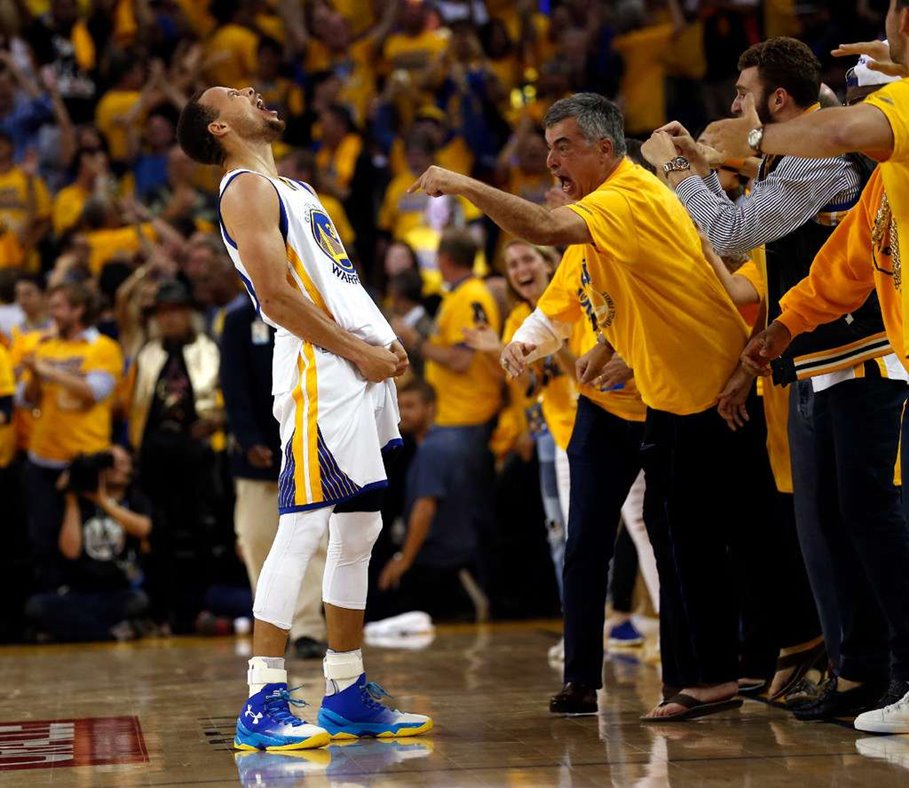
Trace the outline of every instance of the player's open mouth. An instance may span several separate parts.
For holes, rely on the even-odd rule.
[[[267,114],[273,115],[277,115],[277,111],[269,109],[261,98],[258,98],[256,105],[257,109]]]
[[[572,185],[572,180],[564,176],[557,176],[560,182],[560,186],[563,192],[568,193],[570,192]]]

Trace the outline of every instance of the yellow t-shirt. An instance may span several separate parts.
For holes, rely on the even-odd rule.
[[[0,267],[17,267],[24,266],[30,270],[37,270],[39,260],[36,254],[31,255],[29,260],[24,260],[24,252],[19,241],[19,233],[23,231],[30,215],[30,207],[34,202],[34,219],[50,219],[52,206],[49,192],[41,177],[29,175],[17,167],[13,167],[6,173],[0,175],[0,233],[3,237],[3,241],[0,245]]]
[[[474,352],[470,367],[464,373],[457,373],[435,362],[427,361],[425,368],[426,380],[434,387],[437,397],[437,414],[436,423],[440,426],[469,426],[485,424],[495,416],[501,406],[502,380],[496,360],[486,353]],[[485,323],[498,333],[502,327],[498,308],[494,298],[482,280],[470,276],[453,287],[443,301],[436,319],[435,331],[430,341],[433,345],[452,346],[464,345],[464,330]]]
[[[401,33],[395,33],[388,37],[383,48],[383,65],[387,72],[393,69],[420,70],[425,68],[435,56],[442,54],[447,49],[447,36],[442,32],[435,30],[426,30],[416,36],[411,36]]]
[[[106,264],[117,255],[124,253],[131,255],[139,252],[142,248],[142,242],[135,226],[127,226],[120,228],[95,230],[84,234],[90,249],[88,265],[93,276],[98,277]],[[155,241],[157,236],[151,223],[144,223],[138,226],[142,234],[150,241]]]
[[[259,38],[251,29],[235,24],[228,24],[214,30],[203,46],[206,77],[211,84],[218,84],[237,89],[243,88],[252,84],[257,70],[257,54]]]
[[[129,153],[127,128],[123,121],[133,110],[140,100],[141,93],[137,91],[126,91],[111,89],[104,94],[96,106],[95,122],[98,129],[104,136],[107,141],[111,160],[117,162],[123,162],[127,160]],[[140,124],[144,121],[141,116],[135,121]]]
[[[888,157],[886,153],[874,157],[881,161],[878,167],[896,226],[904,237],[907,233],[905,228],[909,228],[909,77],[886,86],[865,99],[864,104],[876,107],[887,118],[894,136],[894,148]],[[909,288],[901,287],[903,337],[902,348],[909,348]]]
[[[584,219],[594,243],[582,247],[580,279],[571,283],[575,292],[582,290],[581,301],[551,298],[552,284],[538,305],[551,318],[573,323],[583,310],[634,371],[635,382],[645,404],[653,409],[684,415],[699,413],[713,406],[737,364],[749,331],[703,253],[695,225],[675,195],[652,174],[625,158],[599,188],[568,208]],[[559,279],[564,260],[553,283]]]
[[[52,223],[54,234],[59,235],[77,224],[81,217],[85,204],[92,194],[76,182],[58,191],[53,202]]]
[[[666,123],[665,67],[664,63],[665,53],[672,39],[673,28],[672,24],[660,24],[647,27],[616,37],[613,43],[615,50],[623,57],[625,69],[621,82],[620,92],[623,100],[623,110],[626,131],[630,134],[649,132]]]
[[[0,414],[0,468],[7,468],[14,458],[16,450],[15,430],[12,418],[8,418],[5,414]],[[0,345],[0,397],[11,397],[15,394],[16,386],[10,354],[4,346]]]
[[[350,133],[343,138],[335,151],[322,147],[316,155],[315,160],[316,166],[328,175],[334,177],[341,186],[349,186],[353,178],[355,172],[357,161],[363,149],[363,140],[358,134]]]
[[[435,152],[435,163],[444,168],[459,173],[469,175],[472,171],[475,157],[462,136],[454,136]],[[406,157],[404,142],[400,136],[393,141],[389,156],[389,165],[393,175],[409,172]]]
[[[111,442],[111,420],[114,401],[113,392],[103,400],[85,408],[59,384],[44,382],[39,408],[40,414],[35,422],[30,451],[33,455],[46,460],[67,462],[80,453],[94,453],[107,449]],[[101,372],[111,375],[116,383],[122,377],[124,362],[118,343],[90,328],[77,339],[48,338],[39,343],[35,350],[35,358],[49,363],[68,372],[82,374]]]
[[[546,291],[538,304],[538,308],[550,318],[573,324],[574,329],[569,340],[569,347],[574,356],[580,356],[592,349],[598,339],[594,326],[594,320],[586,306],[590,300],[585,294],[583,280],[588,277],[585,272],[586,259],[584,246],[575,245],[568,247]],[[579,393],[615,416],[630,421],[644,421],[646,409],[633,378],[625,383],[623,388],[605,392],[587,385],[578,384]],[[630,364],[628,357],[619,353]]]

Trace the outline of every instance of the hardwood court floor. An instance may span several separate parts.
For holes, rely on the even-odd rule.
[[[547,664],[546,651],[556,640],[556,625],[529,623],[443,628],[425,650],[366,649],[370,676],[384,684],[400,707],[434,715],[437,730],[414,741],[353,743],[294,756],[259,753],[235,756],[226,746],[243,696],[247,640],[197,638],[148,641],[125,645],[14,647],[0,649],[0,786],[37,785],[70,786],[376,786],[399,785],[634,786],[652,788],[687,786],[909,786],[909,736],[870,738],[838,724],[800,724],[781,711],[750,701],[741,710],[694,723],[642,726],[637,717],[658,695],[657,671],[626,657],[608,661],[605,711],[599,716],[554,719],[547,711],[547,698],[559,685],[560,672]],[[65,766],[73,757],[61,754],[58,768],[8,769],[32,745],[37,753],[71,749],[76,762],[108,761],[107,765]],[[321,695],[320,663],[289,662],[291,681],[304,684],[303,697],[317,704]],[[48,730],[48,725],[15,725],[25,721],[60,720],[53,729],[58,744],[22,743],[22,731]],[[80,719],[120,718],[117,722],[94,721],[107,735],[93,733]],[[120,754],[139,762],[110,764]],[[133,716],[137,719],[145,742],[135,736]]]

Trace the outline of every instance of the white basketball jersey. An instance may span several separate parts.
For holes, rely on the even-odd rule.
[[[285,241],[287,272],[301,293],[332,318],[341,327],[371,345],[388,347],[397,337],[377,306],[363,287],[331,220],[312,188],[303,182],[254,173],[271,181],[279,197],[280,211],[280,229]],[[302,341],[272,320],[263,312],[252,281],[241,259],[235,242],[220,222],[221,234],[228,252],[256,308],[263,320],[277,329],[273,364],[275,392],[287,390],[292,378],[297,374],[297,358],[300,354]],[[225,173],[220,186],[221,196],[236,176],[252,170],[235,169]]]

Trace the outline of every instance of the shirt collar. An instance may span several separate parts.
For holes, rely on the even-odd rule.
[[[602,184],[597,188],[600,189],[602,188],[614,179],[625,173],[635,166],[633,162],[626,156],[622,160],[613,170]]]

